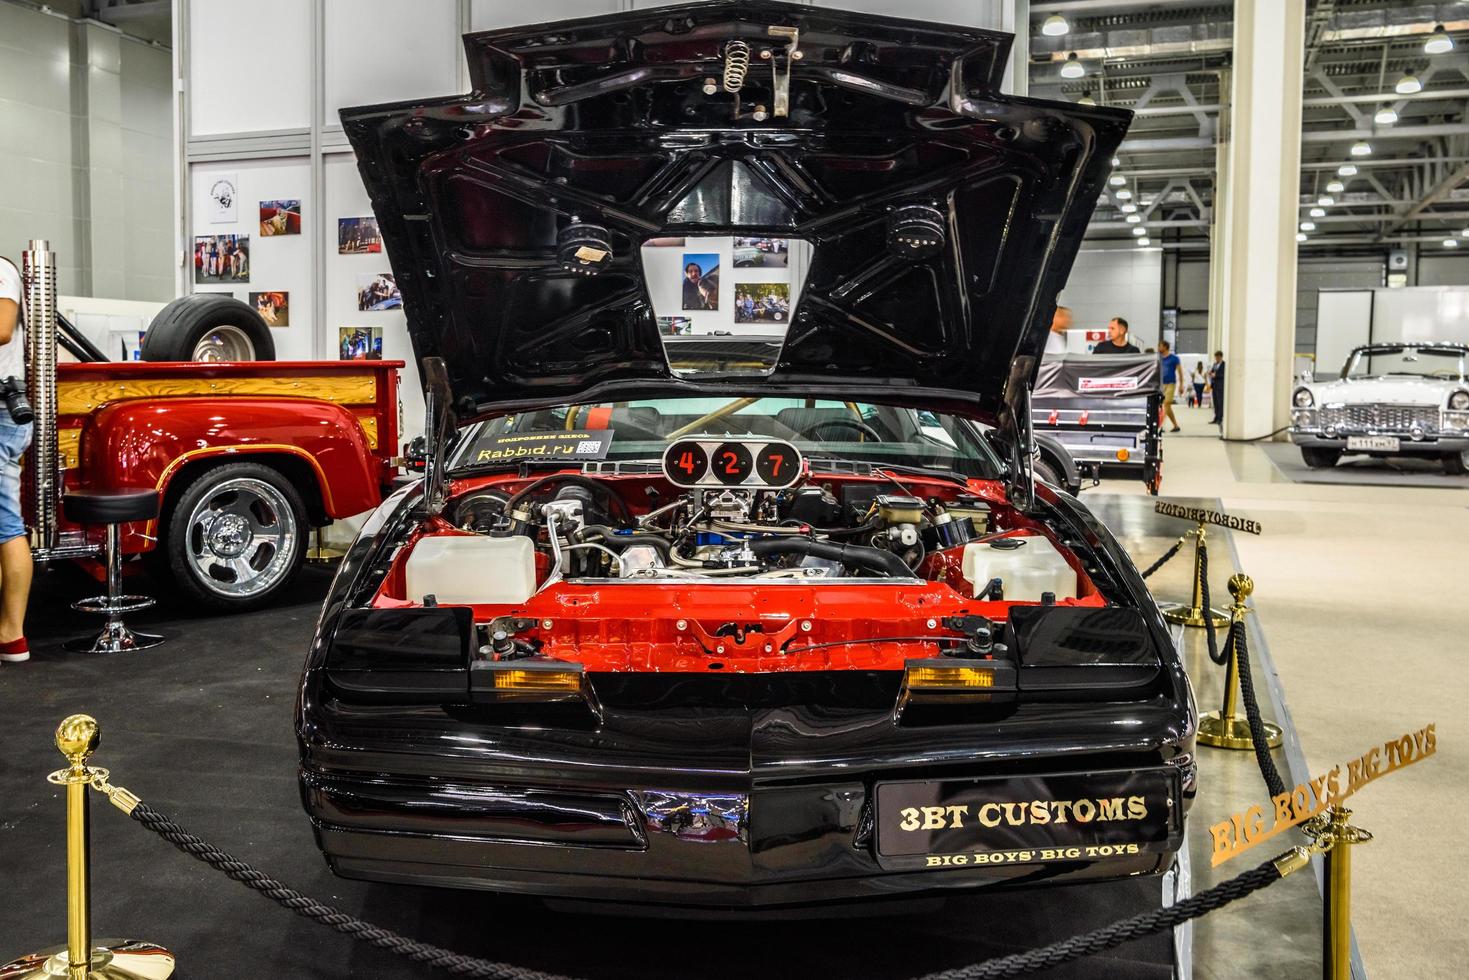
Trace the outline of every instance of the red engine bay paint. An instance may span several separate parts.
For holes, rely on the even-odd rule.
[[[961,576],[962,547],[934,551],[916,569],[921,582],[865,579],[766,582],[717,579],[559,581],[545,587],[551,564],[543,550],[537,553],[537,576],[543,588],[522,605],[471,605],[478,625],[505,618],[532,621],[517,639],[539,643],[541,656],[579,663],[592,672],[723,672],[738,673],[846,670],[901,670],[908,659],[933,657],[956,646],[964,634],[943,624],[944,618],[973,615],[1002,623],[1017,602],[973,599],[971,585]],[[1041,525],[1007,506],[1000,483],[971,480],[968,485],[904,476],[901,489],[947,499],[964,492],[990,501],[998,529],[1019,535],[1046,535],[1078,573],[1078,597],[1058,599],[1057,605],[1101,607],[1107,604],[1089,580],[1079,561]],[[468,534],[441,518],[425,524],[398,554],[373,603],[381,608],[418,605],[406,596],[402,566],[413,545],[424,536]],[[667,486],[657,475],[600,477],[638,514],[648,512],[646,486]],[[454,483],[450,500],[484,489],[513,494],[535,479],[501,476]],[[813,475],[812,482],[826,485],[857,482],[893,485],[887,477]]]

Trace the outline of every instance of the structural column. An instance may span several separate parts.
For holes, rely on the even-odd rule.
[[[1235,4],[1233,69],[1231,74],[1227,167],[1221,174],[1225,207],[1215,245],[1215,262],[1223,261],[1224,327],[1223,349],[1227,359],[1224,434],[1228,438],[1255,438],[1286,425],[1294,346],[1296,291],[1296,234],[1299,209],[1300,161],[1305,0],[1240,0]]]

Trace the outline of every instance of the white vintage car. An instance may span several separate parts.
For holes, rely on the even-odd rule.
[[[1312,468],[1330,468],[1345,454],[1362,454],[1380,457],[1408,455],[1441,459],[1447,473],[1469,474],[1469,346],[1459,344],[1382,343],[1359,347],[1351,352],[1338,380],[1302,383],[1292,393],[1291,441],[1300,447],[1305,463]]]

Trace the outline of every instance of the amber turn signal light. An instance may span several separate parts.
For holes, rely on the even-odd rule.
[[[1127,462],[1130,458],[1130,451],[1126,448],[1119,448],[1116,452],[1116,457],[1119,462]]]
[[[978,659],[967,660],[959,658],[944,657],[909,661],[906,666],[898,704],[899,714],[908,704],[949,704],[980,703],[1012,699],[1017,689],[1016,667],[1010,660]]]

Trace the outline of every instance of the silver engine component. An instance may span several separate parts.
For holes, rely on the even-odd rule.
[[[706,492],[704,499],[704,509],[711,519],[744,523],[751,519],[752,495],[750,491],[726,489],[728,490]]]

